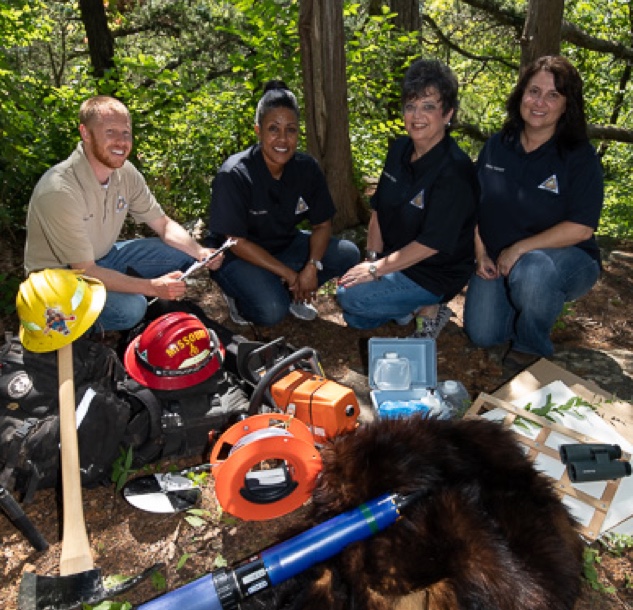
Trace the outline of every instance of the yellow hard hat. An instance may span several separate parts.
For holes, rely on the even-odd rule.
[[[16,307],[20,322],[19,337],[25,348],[34,352],[47,352],[54,351],[76,340],[90,328],[105,305],[106,291],[102,283],[98,280],[84,276],[73,270],[59,268],[44,270],[32,273],[20,286],[16,300]]]

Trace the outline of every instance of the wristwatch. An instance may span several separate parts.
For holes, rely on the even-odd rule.
[[[308,262],[313,265],[315,266],[318,271],[322,271],[323,269],[323,265],[321,261],[319,260],[314,259],[310,259]]]
[[[372,263],[372,264],[369,265],[368,270],[374,280],[379,280],[381,279],[377,274],[377,270],[378,272],[376,265]]]

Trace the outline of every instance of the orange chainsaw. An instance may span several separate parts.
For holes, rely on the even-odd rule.
[[[353,390],[325,377],[317,352],[313,348],[305,347],[287,354],[283,338],[253,349],[244,357],[239,359],[241,376],[254,385],[248,415],[254,415],[270,410],[292,415],[307,425],[313,436],[315,445],[320,446],[329,438],[355,430],[360,412],[358,400]]]

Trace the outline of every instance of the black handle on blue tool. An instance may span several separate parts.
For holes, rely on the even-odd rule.
[[[4,487],[0,486],[0,505],[9,518],[37,551],[42,551],[48,548],[48,543],[26,515],[18,503]]]
[[[414,496],[402,496],[398,494],[385,494],[343,514],[339,515],[265,551],[232,569],[221,569],[139,606],[137,610],[174,610],[184,608],[188,610],[236,610],[240,601],[261,591],[276,585],[337,554],[350,544],[368,538],[393,524],[398,518],[400,509],[411,501]]]

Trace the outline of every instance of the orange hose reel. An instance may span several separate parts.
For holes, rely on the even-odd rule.
[[[299,508],[310,498],[322,465],[321,457],[314,444],[313,435],[305,424],[290,415],[274,413],[254,415],[231,426],[217,441],[210,456],[211,470],[214,476],[216,496],[223,510],[243,520],[259,521],[273,519],[287,514]]]

